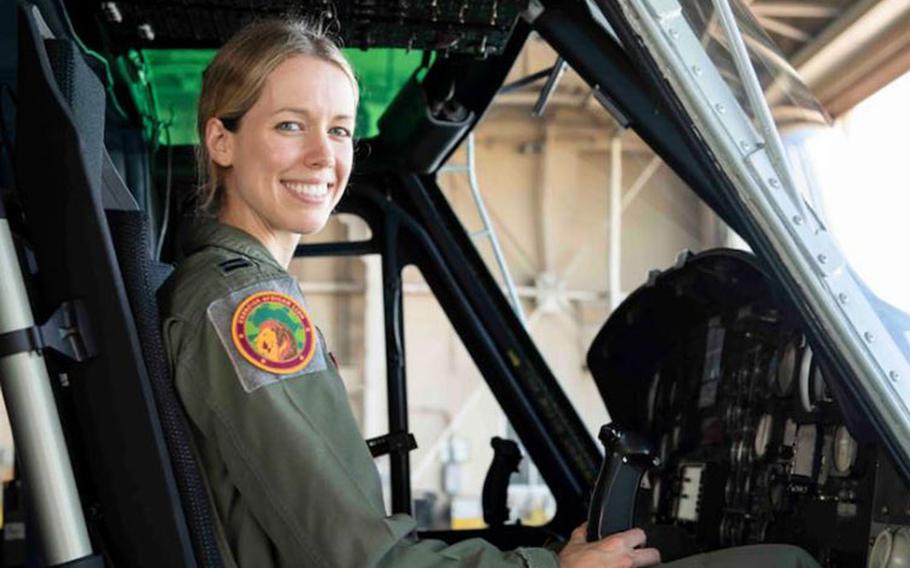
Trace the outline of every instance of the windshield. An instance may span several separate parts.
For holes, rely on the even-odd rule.
[[[838,171],[840,175],[851,176],[849,157],[842,155],[844,167],[818,163],[827,156],[818,152],[816,140],[827,135],[833,121],[747,7],[735,0],[730,6],[757,78],[778,130],[785,134],[786,154],[798,191],[822,217],[825,225],[829,225],[827,211],[832,205],[837,207],[842,199],[837,183],[826,171]],[[696,0],[683,5],[683,15],[738,103],[757,131],[761,129],[757,113],[746,92],[748,78],[738,71],[728,37],[720,25],[718,12],[712,0]],[[897,282],[877,284],[866,282],[864,266],[882,258],[876,255],[858,256],[852,253],[854,238],[842,230],[835,232],[835,237],[845,237],[849,241],[845,252],[850,270],[857,279],[862,290],[905,356],[910,353],[908,316],[904,304],[892,294],[882,294],[883,287],[892,289]]]
[[[732,2],[731,7],[752,63],[777,125],[781,130],[809,124],[826,125],[830,123],[830,118],[822,106],[812,94],[788,61],[749,10],[738,2]],[[719,24],[718,15],[712,0],[693,0],[683,4],[683,14],[696,36],[700,38],[703,47],[747,115],[755,122],[756,114],[746,95],[743,79],[737,70],[727,37]]]
[[[910,332],[910,291],[907,286],[910,276],[910,267],[900,256],[890,253],[899,243],[906,242],[910,234],[905,219],[910,203],[904,134],[910,126],[910,114],[905,106],[910,94],[910,73],[892,83],[842,116],[830,127],[806,128],[786,134],[785,141],[792,164],[805,172],[805,194],[811,197],[826,224],[837,240],[852,270],[867,288],[878,313],[906,355],[910,350],[907,337]]]
[[[849,138],[860,138],[864,134],[855,127],[848,132],[844,123],[836,125],[750,11],[735,1],[731,7],[757,77],[778,129],[783,135],[788,160],[798,188],[838,240],[855,275],[861,279],[864,291],[903,351],[910,352],[907,336],[910,301],[903,292],[905,279],[900,271],[903,267],[884,255],[876,254],[868,248],[870,244],[880,245],[888,232],[886,227],[865,227],[861,229],[841,218],[864,208],[866,213],[863,217],[891,217],[890,212],[907,210],[897,204],[892,211],[881,211],[881,204],[888,201],[882,193],[894,190],[880,180],[867,190],[877,194],[875,199],[866,194],[861,197],[845,187],[844,179],[851,188],[860,185],[856,171],[858,164],[848,153],[863,150],[851,146]],[[755,110],[746,95],[744,79],[737,70],[727,37],[718,23],[718,15],[712,0],[697,0],[685,4],[683,14],[731,91],[756,128],[760,129]],[[882,237],[862,238],[854,233],[859,229]],[[871,136],[864,136],[862,144],[866,147],[873,142]],[[881,224],[894,227],[900,222]],[[869,171],[862,174],[868,179]],[[884,272],[892,277],[881,276]]]
[[[796,285],[797,301],[805,305],[825,330],[825,337],[849,366],[895,444],[910,453],[910,391],[900,378],[909,374],[906,316],[878,298],[858,276],[811,200],[812,185],[818,183],[810,167],[782,140],[780,132],[792,132],[801,126],[828,124],[829,118],[748,11],[737,0],[631,0],[621,3],[625,16],[691,118],[693,124],[733,187],[739,213],[748,217],[763,254],[788,272]]]

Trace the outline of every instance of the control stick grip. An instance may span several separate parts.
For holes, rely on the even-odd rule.
[[[484,522],[491,527],[501,526],[509,519],[509,509],[507,505],[508,488],[511,475],[519,470],[522,455],[517,443],[512,440],[495,437],[491,441],[491,445],[494,451],[494,457],[485,479],[482,490],[482,505]]]
[[[605,448],[605,458],[594,488],[588,515],[587,538],[589,542],[599,540],[607,536],[632,528],[636,501],[639,487],[643,476],[651,467],[658,465],[654,450],[644,437],[633,432],[626,431],[612,424],[606,424],[600,430],[599,437]]]

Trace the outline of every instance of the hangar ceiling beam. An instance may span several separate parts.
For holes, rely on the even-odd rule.
[[[854,5],[825,29],[822,33],[793,56],[792,62],[812,91],[835,117],[845,112],[886,84],[910,69],[910,0],[862,0]]]
[[[756,15],[758,22],[767,30],[788,38],[801,42],[805,42],[811,39],[811,35],[805,31],[797,27],[781,21],[768,17]]]
[[[759,18],[834,18],[841,12],[838,8],[829,5],[804,2],[771,2],[753,3],[750,8],[754,15]]]

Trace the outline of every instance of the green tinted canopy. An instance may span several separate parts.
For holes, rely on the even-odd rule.
[[[126,79],[131,94],[147,128],[149,137],[163,144],[181,145],[196,144],[198,140],[195,129],[195,112],[201,86],[202,72],[214,56],[215,50],[149,50],[133,51],[117,60],[116,65],[120,76]],[[354,49],[343,50],[354,68],[360,87],[360,102],[355,138],[368,138],[378,134],[377,121],[401,88],[422,62],[423,52],[388,48],[365,51]]]

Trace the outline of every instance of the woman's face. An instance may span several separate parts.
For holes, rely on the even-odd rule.
[[[211,157],[226,169],[224,202],[219,216],[257,236],[281,236],[285,234],[308,234],[320,230],[342,195],[352,167],[354,122],[356,113],[356,98],[350,78],[335,64],[309,56],[294,56],[280,64],[267,78],[259,99],[243,117],[236,132],[221,131],[220,137],[207,136]]]

